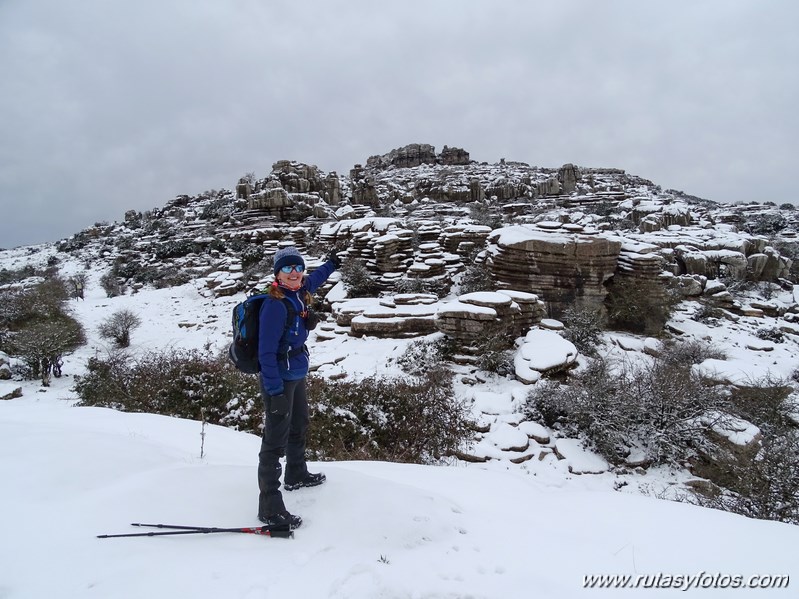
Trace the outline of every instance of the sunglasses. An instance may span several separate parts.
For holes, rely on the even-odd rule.
[[[304,271],[304,267],[301,263],[297,265],[288,265],[281,267],[280,271],[283,273],[288,274],[295,270],[297,273],[301,273]]]

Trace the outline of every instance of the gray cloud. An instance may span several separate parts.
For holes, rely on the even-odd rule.
[[[799,4],[785,0],[707,0],[688,3],[626,0],[553,2],[454,0],[386,4],[360,0],[111,1],[6,0],[0,3],[0,115],[0,248],[62,238],[100,220],[120,220],[125,210],[158,207],[177,194],[231,186],[248,170],[264,177],[277,159],[296,159],[341,173],[370,156],[414,141],[465,147],[476,160],[496,161],[503,157],[550,167],[572,162],[586,166],[617,166],[666,186],[720,201],[771,200],[779,203],[797,200],[790,181],[799,133],[797,77],[799,42],[794,30]]]

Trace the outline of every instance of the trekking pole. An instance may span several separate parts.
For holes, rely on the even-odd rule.
[[[159,524],[150,524],[132,523],[133,526],[161,528],[177,529],[163,532],[152,532],[119,534],[107,535],[97,535],[97,538],[143,537],[194,534],[235,533],[253,534],[267,536],[275,538],[293,538],[293,531],[287,527],[283,528],[278,528],[266,526],[256,527],[223,528],[211,527],[201,527],[183,526]]]

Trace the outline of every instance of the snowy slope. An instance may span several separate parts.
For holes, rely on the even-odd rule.
[[[735,575],[798,575],[794,553],[799,544],[799,528],[640,496],[675,497],[688,474],[651,469],[645,474],[619,474],[596,467],[597,456],[582,451],[574,440],[553,438],[549,445],[530,441],[531,460],[514,465],[503,448],[517,444],[520,403],[529,386],[501,377],[455,387],[458,394],[473,400],[477,415],[492,427],[473,449],[494,459],[488,463],[434,467],[371,463],[328,463],[315,465],[329,476],[325,486],[287,494],[287,506],[304,517],[305,525],[292,541],[244,535],[211,535],[133,539],[95,539],[96,534],[134,532],[131,521],[227,527],[256,525],[258,437],[210,426],[200,459],[201,423],[145,414],[125,414],[103,409],[74,407],[73,377],[82,373],[87,359],[110,349],[95,327],[115,311],[127,307],[142,316],[143,325],[132,332],[132,353],[175,347],[220,349],[228,342],[230,309],[240,298],[206,298],[191,284],[108,299],[98,284],[102,272],[89,270],[85,300],[69,302],[87,332],[88,344],[65,358],[64,375],[45,390],[35,380],[2,384],[23,387],[23,398],[0,402],[0,523],[0,599],[23,597],[425,597],[588,597],[598,591],[582,590],[584,574]],[[714,341],[728,352],[727,368],[756,378],[767,372],[785,376],[797,366],[794,340],[762,352],[748,349],[762,320],[741,318],[735,326],[711,327],[690,320],[690,306],[673,319],[686,336]],[[342,372],[349,377],[400,372],[390,359],[400,355],[410,340],[338,337],[312,342],[313,361],[323,373]],[[614,332],[610,350],[633,359],[642,356],[645,341]],[[16,268],[28,258],[21,250],[5,252],[0,266]],[[84,264],[68,258],[61,266],[63,276],[84,271]],[[790,596],[790,590],[747,591],[746,596]],[[728,597],[736,590],[702,589],[702,597]],[[554,444],[568,459],[558,460],[551,451]],[[37,259],[44,260],[53,249],[45,248]]]
[[[0,545],[0,597],[11,599],[50,597],[156,598],[283,597],[323,598],[590,597],[599,591],[582,589],[584,574],[743,575],[799,575],[795,557],[799,528],[629,494],[553,488],[519,472],[494,472],[478,467],[451,468],[363,462],[318,464],[328,475],[327,485],[287,494],[289,506],[304,516],[305,524],[291,541],[239,534],[226,534],[147,538],[96,539],[98,533],[140,532],[128,523],[147,522],[226,527],[255,525],[257,437],[210,426],[205,441],[206,458],[200,460],[200,423],[153,415],[121,413],[106,409],[70,407],[66,401],[23,399],[0,403],[0,474],[5,490],[0,496],[3,536]],[[789,597],[790,590],[755,590],[745,596]],[[737,590],[707,589],[700,591],[703,597],[737,596]],[[655,596],[675,596],[682,591],[672,589]]]

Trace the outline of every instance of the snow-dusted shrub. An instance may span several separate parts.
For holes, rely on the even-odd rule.
[[[245,244],[240,254],[242,269],[246,271],[249,268],[262,262],[265,258],[265,249],[262,245],[249,244]]]
[[[785,339],[785,335],[778,327],[761,327],[755,331],[755,336],[762,340],[769,341],[775,343],[782,343]]]
[[[726,352],[722,349],[712,344],[702,341],[694,339],[690,339],[677,342],[672,340],[665,342],[661,359],[688,368],[694,365],[699,364],[708,359],[726,360],[728,357]]]
[[[370,274],[364,261],[357,259],[352,260],[345,260],[341,269],[341,273],[342,281],[346,288],[348,297],[377,297],[380,292],[380,287]]]
[[[756,235],[772,235],[780,232],[788,226],[788,221],[782,214],[774,212],[757,215],[753,218],[744,224],[744,229],[751,234]]]
[[[515,352],[508,350],[499,350],[495,351],[490,351],[480,354],[476,365],[481,370],[502,376],[512,376],[515,372],[515,366],[514,362]]]
[[[711,326],[720,324],[720,321],[725,320],[724,311],[720,308],[707,304],[702,304],[694,313],[691,318],[696,321]]]
[[[108,318],[102,322],[98,328],[100,336],[114,341],[118,347],[122,348],[130,346],[130,335],[132,330],[138,327],[142,324],[140,317],[130,310],[126,309],[122,309],[115,312]]]
[[[83,329],[79,322],[67,314],[61,314],[47,319],[37,319],[29,322],[23,327],[4,336],[2,350],[21,359],[27,367],[26,376],[33,379],[41,378],[43,385],[49,386],[51,375],[61,376],[62,355],[73,351],[86,342]]]
[[[709,485],[697,488],[690,501],[705,506],[732,512],[755,518],[773,520],[799,525],[799,430],[790,429],[778,434],[769,434],[745,446],[738,446],[728,443],[720,442],[713,454],[695,465],[694,473],[713,482]]]
[[[394,285],[394,289],[397,293],[404,294],[433,294],[441,298],[447,295],[451,287],[449,283],[449,279],[445,282],[438,280],[429,280],[414,278],[409,278],[405,277],[396,281]]]
[[[727,397],[717,389],[706,385],[682,356],[675,358],[674,352],[667,350],[649,362],[634,364],[626,362],[612,365],[603,359],[595,359],[567,384],[545,382],[537,384],[527,398],[527,413],[532,418],[541,420],[549,426],[562,428],[573,433],[582,433],[594,446],[598,452],[611,462],[620,463],[632,452],[642,454],[648,462],[655,464],[679,464],[696,455],[697,450],[706,444],[706,432],[721,421],[729,404]]]
[[[658,281],[615,276],[608,286],[609,292],[605,300],[610,328],[651,335],[655,335],[661,332],[664,325],[670,316],[676,303],[676,298]]]
[[[759,379],[752,380],[731,389],[731,397],[734,413],[738,416],[758,426],[764,434],[773,434],[778,435],[794,428],[795,424],[791,416],[799,412],[799,407],[790,381],[774,376],[768,375]]]
[[[442,367],[444,362],[448,362],[456,351],[453,342],[449,337],[441,336],[432,340],[417,340],[410,343],[402,355],[395,359],[396,364],[406,373],[412,376],[423,376],[428,372]]]
[[[501,213],[493,206],[491,202],[487,200],[472,202],[469,206],[470,217],[473,222],[479,225],[489,226],[493,229],[501,227],[503,223],[503,218]]]
[[[586,355],[593,355],[602,339],[602,334],[605,329],[607,318],[601,309],[582,308],[571,306],[565,310],[560,319],[566,327],[563,336],[574,344],[580,352]]]
[[[419,377],[400,379],[374,376],[358,381],[331,381],[317,377],[310,377],[308,392],[311,413],[308,446],[316,459],[331,460],[356,459],[379,460],[414,463],[433,463],[457,450],[471,435],[468,405],[455,397],[452,387],[452,374],[442,369],[434,369]]]
[[[202,253],[202,246],[190,239],[178,239],[165,241],[155,246],[154,253],[157,260],[162,261],[185,256],[191,254]]]
[[[206,421],[245,431],[260,433],[263,414],[258,377],[241,373],[230,365],[226,355],[213,356],[196,350],[174,349],[163,352],[152,352],[135,359],[121,353],[113,353],[104,359],[90,358],[85,376],[76,377],[75,391],[80,398],[81,405],[101,406],[132,412],[146,412]]]
[[[127,256],[121,256],[116,259],[108,276],[109,288],[104,287],[108,295],[111,286],[111,277],[124,282],[131,281],[136,283],[149,284],[157,288],[162,288],[182,285],[190,281],[192,277],[187,273],[182,271],[177,267],[169,262],[152,264]]]
[[[483,262],[477,262],[475,253],[466,260],[466,267],[459,280],[459,284],[460,294],[464,294],[482,291],[490,291],[494,289],[494,286],[488,266]]]
[[[100,281],[101,286],[106,293],[107,297],[112,298],[121,295],[122,291],[117,277],[111,272],[107,272],[101,276]]]
[[[191,274],[175,266],[167,265],[157,270],[152,282],[153,286],[157,289],[180,286],[190,282],[192,278]]]
[[[66,304],[69,294],[66,282],[57,277],[52,277],[32,287],[21,290],[5,290],[0,293],[0,329],[4,329],[0,344],[0,350],[21,359],[26,367],[22,373],[27,378],[41,378],[44,385],[49,385],[51,375],[61,376],[62,356],[85,343],[85,335],[80,323],[69,315]]]

